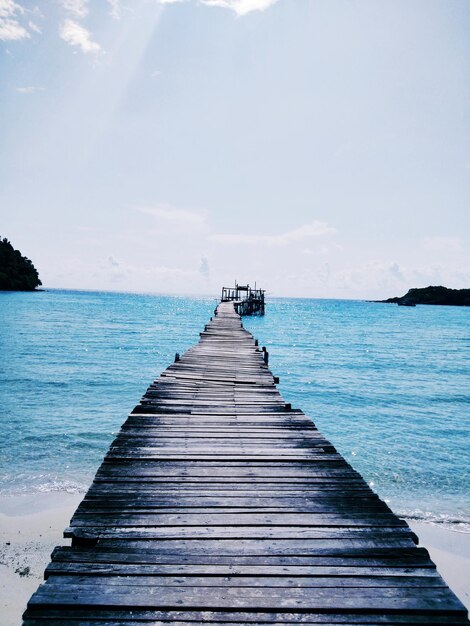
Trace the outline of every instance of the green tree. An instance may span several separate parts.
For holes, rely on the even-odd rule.
[[[14,249],[8,239],[4,238],[0,240],[0,290],[7,290],[12,291],[19,290],[32,291],[42,284],[37,271],[32,262],[26,257],[21,255],[20,251]]]

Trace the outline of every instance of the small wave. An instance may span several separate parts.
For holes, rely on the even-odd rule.
[[[71,494],[80,493],[84,493],[87,489],[87,487],[81,484],[72,482],[64,481],[53,481],[51,482],[45,483],[37,485],[36,490],[41,493],[61,492],[65,492]]]
[[[74,494],[85,493],[89,486],[91,480],[87,484],[80,482],[56,479],[52,477],[49,479],[43,476],[38,476],[29,479],[27,484],[20,484],[13,479],[9,480],[3,480],[3,485],[0,486],[0,495],[5,495],[9,496],[18,495],[24,495],[40,493],[63,493]]]
[[[458,516],[445,513],[436,513],[418,510],[409,511],[408,509],[404,511],[396,511],[397,515],[411,521],[419,521],[428,523],[457,532],[470,534],[470,518],[464,515]]]

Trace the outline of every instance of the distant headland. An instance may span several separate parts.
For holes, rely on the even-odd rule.
[[[7,291],[33,291],[42,284],[37,271],[33,264],[29,259],[22,255],[19,250],[15,250],[7,238],[0,239],[0,290]]]
[[[418,304],[437,305],[466,306],[470,306],[470,289],[453,289],[440,286],[430,286],[423,288],[411,288],[404,296],[391,298],[384,300],[374,301],[384,303],[394,303],[406,306],[414,306]]]

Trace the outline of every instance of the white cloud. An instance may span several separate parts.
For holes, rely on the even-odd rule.
[[[389,266],[388,270],[392,277],[393,277],[403,282],[405,281],[405,278],[398,263],[394,262]]]
[[[59,0],[60,4],[69,16],[62,24],[60,28],[60,37],[71,45],[79,48],[86,53],[97,53],[101,48],[98,43],[93,41],[89,32],[76,21],[86,18],[89,13],[89,0]],[[31,37],[28,28],[19,21],[18,16],[36,12],[36,9],[26,11],[24,7],[13,0],[0,0],[0,40],[9,41],[17,41]],[[203,4],[207,6],[219,7],[231,10],[241,17],[253,11],[264,11],[277,2],[277,0],[198,0]],[[106,0],[110,9],[110,15],[117,20],[121,18],[121,0]],[[40,34],[42,29],[34,22],[29,19],[28,26],[31,31]],[[159,4],[172,4],[188,0],[159,0]]]
[[[462,242],[460,238],[455,236],[431,236],[429,237],[425,237],[422,241],[422,245],[424,249],[430,252],[439,253],[444,253],[457,252],[462,249]]]
[[[18,13],[23,14],[25,13],[25,9],[20,5],[12,0],[0,0],[0,18],[10,17]]]
[[[209,6],[215,6],[233,10],[237,15],[242,16],[254,11],[264,11],[277,2],[277,0],[201,0],[202,3]]]
[[[175,267],[170,267],[163,265],[137,265],[119,262],[113,257],[109,257],[107,265],[108,269],[113,272],[119,271],[119,275],[122,276],[126,275],[130,277],[135,276],[143,277],[144,276],[150,277],[179,278],[196,278],[199,273],[196,269],[187,269]]]
[[[400,266],[395,262],[388,262],[384,260],[374,260],[366,263],[349,267],[342,266],[332,273],[331,283],[337,291],[347,297],[355,297],[371,299],[384,299],[389,297],[404,295],[411,287],[425,287],[429,285],[443,285],[454,288],[463,288],[467,286],[470,274],[468,265],[458,269],[450,265],[436,263],[424,266],[413,265],[405,266]]]
[[[34,32],[39,33],[37,34],[42,34],[42,30],[41,29],[37,24],[30,20],[29,19],[28,24],[29,28]]]
[[[27,31],[24,27],[20,25],[18,21],[10,19],[6,19],[0,18],[0,40],[6,40],[15,41],[31,37]]]
[[[20,5],[12,0],[0,0],[0,40],[9,41],[18,41],[30,37],[30,35],[24,26],[18,21],[17,16],[25,14],[25,9]]]
[[[60,28],[60,37],[71,46],[78,47],[85,53],[98,53],[101,49],[100,45],[92,40],[90,32],[78,23],[70,19],[66,19],[62,24]]]
[[[31,94],[36,93],[42,91],[44,91],[44,87],[29,86],[25,86],[23,87],[16,87],[15,89],[18,93],[25,94]]]
[[[121,263],[114,257],[111,254],[106,261],[108,262],[101,265],[101,270],[107,273],[109,280],[113,283],[119,283],[126,279],[127,275],[126,269],[121,267]]]
[[[138,268],[138,271],[145,273],[151,276],[153,275],[172,278],[197,277],[198,272],[192,269],[187,269],[170,267],[166,266],[155,266],[157,267],[143,268]]]
[[[203,273],[195,267],[191,268],[187,267],[174,267],[163,265],[135,262],[117,259],[114,255],[110,254],[109,256],[100,259],[96,265],[95,270],[95,277],[101,277],[114,283],[127,284],[132,290],[138,286],[145,289],[146,285],[152,284],[156,281],[164,281],[167,289],[172,283],[172,281],[181,281],[190,280],[192,283],[196,279],[204,278]],[[89,270],[84,273],[89,275]]]
[[[74,17],[79,19],[83,18],[87,16],[89,12],[88,4],[88,0],[61,0],[62,7]]]
[[[264,11],[274,4],[279,0],[200,0],[200,3],[209,6],[225,8],[234,11],[237,15],[242,16],[254,11]],[[188,0],[159,0],[159,4],[174,4],[187,1]]]
[[[161,220],[169,222],[188,223],[192,224],[205,222],[207,219],[207,214],[204,212],[198,212],[175,208],[168,205],[158,205],[154,207],[139,207],[138,210],[143,213],[151,215]]]
[[[371,260],[366,263],[352,267],[342,267],[334,272],[332,276],[332,282],[346,295],[350,297],[361,297],[361,294],[369,298],[383,298],[400,295],[403,295],[409,287],[413,286],[413,282],[411,276],[411,272],[409,268],[404,269],[398,266],[397,262],[389,262],[381,260]]]
[[[110,8],[110,15],[115,19],[120,19],[121,17],[121,9],[120,0],[107,0],[108,4]]]
[[[209,262],[207,258],[208,257],[203,256],[201,259],[199,268],[199,272],[203,278],[208,279],[210,276],[210,269]]]
[[[303,225],[296,229],[288,231],[284,233],[276,235],[248,234],[215,234],[210,237],[211,240],[219,243],[230,244],[239,244],[256,245],[260,244],[280,246],[298,242],[314,237],[320,237],[335,232],[335,229],[330,226],[324,221],[315,220],[307,224]]]

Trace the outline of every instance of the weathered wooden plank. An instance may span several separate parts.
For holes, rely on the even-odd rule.
[[[408,538],[417,543],[417,536],[407,527],[392,526],[368,527],[329,527],[325,526],[319,527],[265,526],[239,526],[173,526],[151,527],[146,528],[147,535],[145,540],[156,539],[174,539],[187,538],[196,539],[201,538],[206,539],[210,538],[217,539],[229,538],[234,539],[299,539],[306,540],[344,538],[355,538],[380,539],[384,541],[388,538]],[[74,536],[80,533],[86,533],[89,537],[92,531],[85,528],[73,528]],[[103,530],[99,529],[99,535],[103,539]],[[123,529],[114,528],[113,531],[122,532]],[[138,533],[141,529],[135,529],[134,532]],[[152,537],[147,536],[150,532]]]
[[[220,626],[229,624],[233,626],[244,626],[248,624],[270,625],[291,623],[335,625],[340,624],[353,626],[357,624],[373,624],[377,626],[384,624],[404,624],[411,626],[418,624],[459,624],[468,623],[462,618],[445,615],[440,618],[431,616],[429,620],[425,617],[393,614],[364,617],[352,614],[348,617],[341,615],[336,615],[329,617],[324,614],[303,613],[303,621],[287,621],[284,615],[273,616],[271,620],[259,617],[261,613],[238,615],[238,619],[243,621],[234,621],[235,617],[229,615],[214,617],[212,612],[206,611],[202,614],[192,613],[192,618],[185,621],[185,615],[181,613],[167,612],[163,614],[151,611],[136,611],[96,610],[92,612],[95,617],[90,621],[90,611],[83,611],[83,618],[78,617],[74,611],[69,611],[69,615],[63,620],[53,616],[58,614],[58,610],[49,609],[45,618],[50,626],[69,624],[81,626],[89,626],[99,620],[100,625],[111,626],[129,626],[139,623],[149,623],[153,626],[164,626],[171,622],[175,626],[198,626],[202,624],[209,623],[214,626]],[[47,623],[40,618],[32,618],[25,621],[25,626],[32,626],[43,625]],[[264,621],[254,621],[257,617]],[[132,621],[127,621],[124,617],[125,616]],[[115,616],[121,614],[121,618]]]
[[[280,574],[279,565],[238,565],[233,566],[216,564],[153,564],[109,562],[104,563],[96,562],[92,561],[65,561],[55,560],[50,563],[46,570],[46,577],[58,575],[76,575],[133,576],[137,577],[144,576],[221,576],[225,577],[244,576],[259,577],[263,580]],[[311,577],[320,576],[334,578],[340,576],[362,577],[366,576],[373,577],[427,577],[434,578],[439,576],[434,568],[426,566],[395,566],[389,564],[360,566],[356,565],[330,566],[326,565],[308,566],[284,564],[282,568],[282,576]]]
[[[466,614],[456,596],[451,597],[447,588],[372,587],[358,588],[352,593],[345,593],[343,588],[316,588],[314,594],[308,589],[291,587],[287,589],[270,587],[263,593],[262,589],[245,587],[242,594],[237,587],[207,587],[202,594],[199,587],[187,587],[183,588],[171,587],[166,588],[138,586],[116,588],[103,583],[69,585],[65,588],[51,585],[49,581],[39,587],[28,603],[30,607],[37,605],[62,606],[79,605],[83,606],[163,608],[170,610],[176,610],[184,607],[191,610],[204,609],[212,610],[215,606],[221,609],[276,610],[323,610],[327,609],[361,611],[394,611],[399,610],[413,612],[438,613],[454,611]]]
[[[137,509],[181,509],[185,508],[198,509],[208,509],[212,508],[223,509],[236,508],[240,510],[246,509],[270,512],[271,510],[286,509],[307,513],[327,512],[338,513],[344,507],[348,507],[348,511],[356,512],[369,511],[389,512],[388,506],[372,494],[359,495],[353,494],[345,494],[341,495],[334,492],[332,495],[324,494],[320,497],[296,496],[275,496],[259,498],[254,496],[244,497],[234,495],[230,496],[199,495],[195,497],[175,494],[169,497],[160,496],[130,495],[114,496],[112,500],[103,501],[101,496],[85,499],[78,509],[81,513],[104,511],[114,507],[123,510],[132,509],[140,513]]]
[[[346,614],[340,613],[285,612],[265,612],[203,611],[169,611],[125,609],[102,609],[98,607],[82,609],[62,607],[58,610],[48,606],[40,611],[49,626],[69,624],[84,626],[99,624],[109,626],[133,626],[137,623],[149,623],[153,626],[166,626],[170,623],[175,626],[199,626],[208,623],[214,626],[244,626],[251,624],[270,626],[285,624],[297,624],[350,625],[363,624],[379,626],[383,624],[398,624],[410,626],[417,624],[439,624],[443,625],[468,623],[465,617],[453,614],[451,615],[441,614],[433,616],[429,614],[415,615],[406,612],[359,614],[350,612]],[[25,626],[43,626],[45,622],[39,617],[31,617],[25,622]],[[30,609],[31,614],[37,614],[38,610]]]
[[[386,539],[368,538],[350,538],[320,539],[308,541],[282,540],[271,539],[267,541],[242,539],[234,540],[227,539],[213,540],[205,540],[189,539],[184,541],[160,539],[158,548],[152,548],[145,544],[138,546],[135,542],[129,541],[103,547],[108,553],[125,551],[136,552],[146,551],[146,556],[155,554],[156,558],[168,555],[180,555],[183,561],[188,556],[201,556],[205,557],[232,555],[236,557],[249,556],[290,556],[319,556],[323,555],[336,556],[362,556],[374,554],[381,550],[405,550],[413,549],[414,545],[410,538],[390,538]],[[132,544],[126,548],[124,544]]]
[[[127,611],[130,621],[123,619],[115,620],[115,611],[109,612],[104,616],[103,611],[99,611],[99,616],[90,621],[86,618],[75,618],[75,612],[71,612],[71,614],[63,619],[55,619],[48,614],[44,619],[40,618],[27,619],[23,622],[24,626],[44,626],[45,622],[50,626],[63,626],[68,623],[77,626],[90,626],[96,624],[98,618],[100,626],[132,626],[136,624],[150,623],[154,626],[166,626],[170,623],[176,626],[199,626],[203,624],[210,624],[214,626],[226,626],[228,622],[232,626],[244,626],[255,623],[261,626],[266,626],[273,622],[266,622],[240,621],[234,622],[212,621],[208,616],[207,611],[200,615],[200,621],[181,621],[181,617],[173,619],[167,618],[172,612],[167,612],[165,621],[156,620],[147,613],[146,618],[142,616],[142,611]],[[347,621],[339,621],[335,618],[334,623],[323,615],[309,616],[301,623],[306,624],[327,624],[331,626],[339,624],[348,624],[352,626],[359,624],[366,624],[376,626],[383,624],[406,624],[410,626],[417,624],[467,624],[467,621],[454,617],[444,616],[430,621],[425,618],[413,616],[407,618],[403,616],[378,616],[385,621],[379,621],[375,618],[366,622],[360,617],[353,615]],[[60,613],[65,614],[63,608]]]
[[[436,589],[445,588],[446,584],[439,575],[431,576],[372,576],[368,575],[360,576],[311,576],[307,577],[297,576],[272,576],[268,577],[250,576],[155,576],[109,575],[103,580],[103,576],[87,575],[72,576],[63,574],[57,574],[49,581],[49,589],[58,588],[69,585],[85,587],[94,587],[100,585],[120,587],[145,587],[149,588],[184,587],[196,587],[207,588],[218,587],[260,589],[278,588],[297,589],[326,589],[334,587],[339,589],[362,588],[374,588],[391,589],[399,587]]]
[[[272,554],[238,555],[235,559],[234,554],[190,555],[164,554],[156,551],[120,548],[116,550],[99,546],[93,549],[88,549],[69,547],[56,548],[53,553],[53,561],[64,560],[70,562],[128,563],[157,565],[182,565],[224,565],[235,568],[240,566],[247,565],[254,567],[263,566],[278,567],[291,566],[317,566],[404,567],[435,567],[430,560],[427,551],[420,548],[371,548],[335,550],[331,548],[322,551],[318,550],[312,555],[286,555]]]

